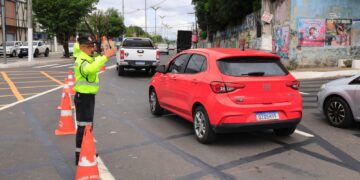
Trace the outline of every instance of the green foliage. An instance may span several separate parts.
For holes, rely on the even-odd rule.
[[[286,66],[288,70],[295,70],[298,66],[298,62],[295,60],[290,60],[288,65]]]
[[[33,11],[35,15],[36,20],[41,24],[41,28],[52,34],[56,34],[59,40],[63,44],[65,51],[66,56],[68,57],[68,40],[70,36],[75,34],[77,26],[87,14],[94,10],[94,6],[99,0],[33,0]]]
[[[344,62],[345,67],[349,68],[352,67],[352,60],[350,59],[346,60]]]
[[[149,38],[151,37],[150,34],[146,33],[141,27],[137,26],[128,26],[130,27],[126,28],[126,34],[125,32],[126,37],[145,37]]]
[[[203,0],[193,0],[192,2],[195,6],[196,14],[200,28],[204,30],[208,30],[210,34],[212,34],[220,30],[224,30],[227,26],[236,25],[240,23],[246,16],[252,12],[261,8],[261,0]]]

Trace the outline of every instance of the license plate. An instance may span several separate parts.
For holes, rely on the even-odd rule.
[[[145,65],[145,62],[136,62],[136,65]]]
[[[273,120],[277,120],[279,119],[279,115],[278,112],[259,112],[257,113],[256,114],[256,119],[259,121]]]

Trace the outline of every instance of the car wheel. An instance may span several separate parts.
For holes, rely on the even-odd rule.
[[[11,55],[11,57],[16,57],[16,51],[13,51]]]
[[[118,69],[118,76],[123,76],[125,73],[124,67],[119,66]]]
[[[150,110],[152,114],[158,116],[162,115],[164,110],[160,105],[158,101],[157,95],[154,89],[151,89],[149,94],[149,98]]]
[[[349,106],[346,101],[339,97],[332,97],[332,98],[328,100],[325,104],[324,111],[325,115],[332,126],[344,128],[349,127],[353,122],[353,115],[351,110]]]
[[[193,114],[193,126],[197,140],[201,143],[206,144],[212,143],[216,139],[216,135],[212,128],[209,120],[208,115],[205,109],[201,106],[200,106],[196,108]]]
[[[152,76],[156,73],[155,68],[150,68],[146,70],[150,76]]]
[[[18,56],[19,58],[23,58],[23,55],[19,54]]]
[[[47,57],[49,56],[49,49],[46,49],[44,56]]]
[[[39,56],[39,52],[37,48],[34,53],[34,57],[38,57]]]
[[[296,127],[290,127],[288,128],[283,128],[277,129],[273,129],[274,133],[278,136],[280,136],[284,137],[289,136],[294,133],[294,132],[296,129]]]

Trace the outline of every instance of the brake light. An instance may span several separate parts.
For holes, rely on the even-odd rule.
[[[124,50],[120,50],[120,59],[124,60],[125,56],[125,54]]]
[[[156,59],[159,60],[160,60],[160,51],[158,49],[156,52]]]
[[[244,84],[234,83],[224,82],[214,81],[210,83],[211,89],[212,89],[214,93],[226,93],[234,91],[237,89],[241,89],[246,87],[245,86]]]
[[[300,87],[300,82],[296,80],[295,81],[287,82],[286,85],[287,86],[293,89],[298,90]]]

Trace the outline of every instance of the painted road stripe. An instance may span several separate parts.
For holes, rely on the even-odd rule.
[[[100,157],[99,155],[98,158],[98,165],[100,177],[100,179],[109,180],[115,180],[114,176],[111,173],[108,169],[106,165],[104,163]]]
[[[300,92],[300,94],[306,95],[310,95],[310,93]]]
[[[45,76],[52,80],[60,85],[63,85],[63,83],[51,76],[45,72],[43,71],[39,72],[41,73]]]
[[[50,87],[59,86],[57,85],[47,85],[45,86],[31,86],[17,87],[19,89],[26,89],[39,88]]]
[[[30,73],[6,73],[10,76],[24,76],[33,75],[37,75],[41,72],[32,72]],[[50,74],[55,74],[59,75],[60,74],[67,74],[67,72],[61,72],[57,71],[55,72],[49,71],[52,73]]]
[[[295,132],[296,133],[300,135],[302,135],[306,137],[314,137],[314,135],[301,131],[296,129]]]
[[[46,82],[53,82],[50,80],[46,80],[44,81],[22,81],[16,82],[14,81],[15,84],[20,84],[29,83],[33,83]]]
[[[50,67],[51,68],[56,68],[69,66],[73,66],[75,64],[72,63],[70,64],[68,64],[56,66]]]
[[[7,75],[5,72],[1,72],[2,75],[4,80],[7,82],[11,90],[17,99],[19,101],[24,99],[23,97],[18,90],[15,85]]]
[[[51,64],[49,65],[37,66],[33,68],[41,68],[53,66],[60,65],[58,64]]]
[[[43,76],[38,76],[36,77],[21,77],[11,78],[14,79],[31,79],[44,78]],[[55,78],[57,78],[55,77],[61,78],[66,76],[62,75],[61,76],[59,75],[57,76],[51,76]]]

